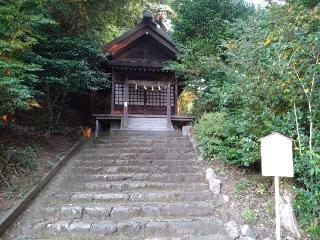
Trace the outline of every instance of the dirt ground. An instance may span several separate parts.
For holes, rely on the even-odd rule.
[[[254,234],[258,239],[263,238],[275,239],[274,233],[275,229],[274,196],[274,185],[271,177],[262,177],[260,171],[259,172],[260,166],[256,166],[255,168],[248,168],[230,165],[224,163],[220,160],[214,159],[210,165],[214,170],[217,176],[221,181],[221,193],[229,197],[229,202],[223,205],[220,210],[225,221],[235,221],[240,226],[247,225],[254,230]],[[283,239],[291,240],[296,239],[282,229],[282,235]],[[303,232],[299,229],[303,239],[311,239]]]
[[[16,173],[14,179],[10,178],[10,183],[11,187],[5,186],[7,185],[0,181],[0,219],[28,192],[35,186],[36,186],[41,178],[46,175],[53,166],[80,138],[80,131],[75,130],[71,130],[59,135],[44,136],[41,132],[17,126],[0,126],[0,145],[7,147],[21,149],[28,147],[30,147],[36,151],[36,156],[32,160],[36,167],[32,170],[27,170],[22,172]],[[9,178],[13,176],[5,176]]]

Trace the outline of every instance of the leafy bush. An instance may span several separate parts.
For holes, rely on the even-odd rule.
[[[242,210],[241,214],[247,223],[252,224],[256,221],[258,217],[256,212],[252,210],[248,207],[246,207]]]
[[[206,154],[213,158],[217,157],[222,159],[229,164],[239,164],[245,166],[255,163],[259,157],[259,146],[254,135],[247,134],[248,122],[244,121],[240,122],[235,117],[229,116],[225,113],[219,112],[214,112],[210,113],[205,113],[197,122],[194,127],[195,131],[195,135],[198,140],[200,145],[204,148]]]
[[[228,122],[224,113],[213,112],[211,113],[207,113],[202,116],[200,120],[196,123],[194,127],[195,131],[195,135],[199,142],[199,144],[203,147],[207,154],[214,156],[221,156],[223,152],[227,150],[223,142],[227,138],[229,134],[227,133],[226,129],[228,129]]]
[[[234,192],[235,193],[237,197],[241,196],[241,195],[245,189],[246,189],[252,185],[252,182],[248,179],[244,179],[246,180],[242,180],[240,181],[235,185]]]
[[[190,90],[184,89],[186,90],[183,90],[179,97],[177,102],[177,106],[178,114],[192,114],[193,112],[195,96],[194,92]]]
[[[192,54],[192,58],[185,58],[179,61],[187,67],[179,67],[185,71],[188,79],[193,81],[189,86],[194,86],[197,94],[197,108],[204,112],[223,112],[223,119],[215,117],[217,113],[212,114],[205,113],[205,117],[200,119],[195,127],[195,135],[208,154],[217,157],[222,157],[226,162],[248,166],[260,160],[259,138],[267,135],[274,131],[289,135],[294,139],[294,163],[297,198],[294,206],[302,227],[316,239],[319,239],[320,199],[319,195],[320,189],[320,83],[319,73],[320,51],[319,45],[320,6],[317,0],[312,4],[305,4],[307,1],[287,1],[281,5],[274,4],[264,11],[259,11],[247,20],[237,20],[229,25],[228,30],[231,37],[222,44],[220,54],[213,54],[195,59],[196,54]],[[187,70],[190,65],[194,67],[191,72]],[[212,126],[219,123],[222,126]]]
[[[304,154],[297,154],[294,160],[295,162],[295,170],[297,178],[304,186],[304,188],[294,188],[297,194],[297,196],[294,202],[294,208],[299,220],[301,226],[305,229],[315,238],[320,235],[320,228],[319,224],[320,216],[320,155],[313,152],[308,152]]]
[[[15,176],[17,175],[36,168],[37,164],[34,158],[38,155],[38,149],[34,146],[30,146],[25,148],[21,148],[7,147],[0,145],[0,172],[2,176],[1,181],[6,181],[6,185],[15,185]],[[13,184],[10,184],[11,180],[13,181]]]
[[[297,195],[294,202],[294,209],[297,216],[299,220],[300,225],[315,239],[320,235],[320,228],[319,224],[320,216],[320,193],[319,188],[316,192],[306,190],[301,188],[294,188],[297,193]],[[318,189],[320,185],[318,183]]]

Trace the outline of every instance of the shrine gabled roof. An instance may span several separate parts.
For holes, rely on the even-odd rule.
[[[170,52],[172,56],[176,56],[178,52],[174,43],[170,36],[154,21],[150,12],[146,11],[144,14],[142,21],[133,28],[119,37],[115,39],[109,43],[105,45],[103,49],[106,53],[110,55],[114,55],[121,51],[125,49],[134,42],[135,42],[144,36],[150,37],[158,43],[161,47],[166,49],[165,50]]]

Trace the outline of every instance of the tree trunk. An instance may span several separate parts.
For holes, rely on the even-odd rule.
[[[281,186],[280,195],[280,212],[281,226],[287,231],[291,233],[294,237],[298,238],[302,237],[301,236],[299,232],[296,219],[294,213],[292,205],[292,199],[293,197],[291,191],[285,186]]]
[[[296,129],[298,141],[299,147],[299,153],[302,154],[302,149],[301,140],[300,131],[298,118],[296,106],[296,104],[294,101],[294,109],[295,117]]]
[[[65,101],[67,94],[67,92],[65,91],[63,91],[62,96],[62,98],[59,104],[59,106],[58,110],[56,114],[55,122],[54,126],[56,126],[56,128],[59,124],[61,117]]]

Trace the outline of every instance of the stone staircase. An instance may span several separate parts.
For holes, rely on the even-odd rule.
[[[169,133],[165,136],[156,134],[150,135],[140,134],[133,136],[116,136],[101,138],[94,143],[87,144],[69,163],[61,174],[34,205],[24,218],[20,222],[20,235],[8,239],[87,239],[186,240],[223,240],[228,239],[216,208],[221,204],[221,196],[212,194],[205,179],[204,169],[197,164],[194,152],[188,140],[175,132]]]
[[[164,131],[173,130],[172,126],[168,127],[167,124],[167,118],[159,117],[160,118],[150,117],[129,117],[128,120],[128,128],[127,126],[126,130],[135,130],[154,131]]]

